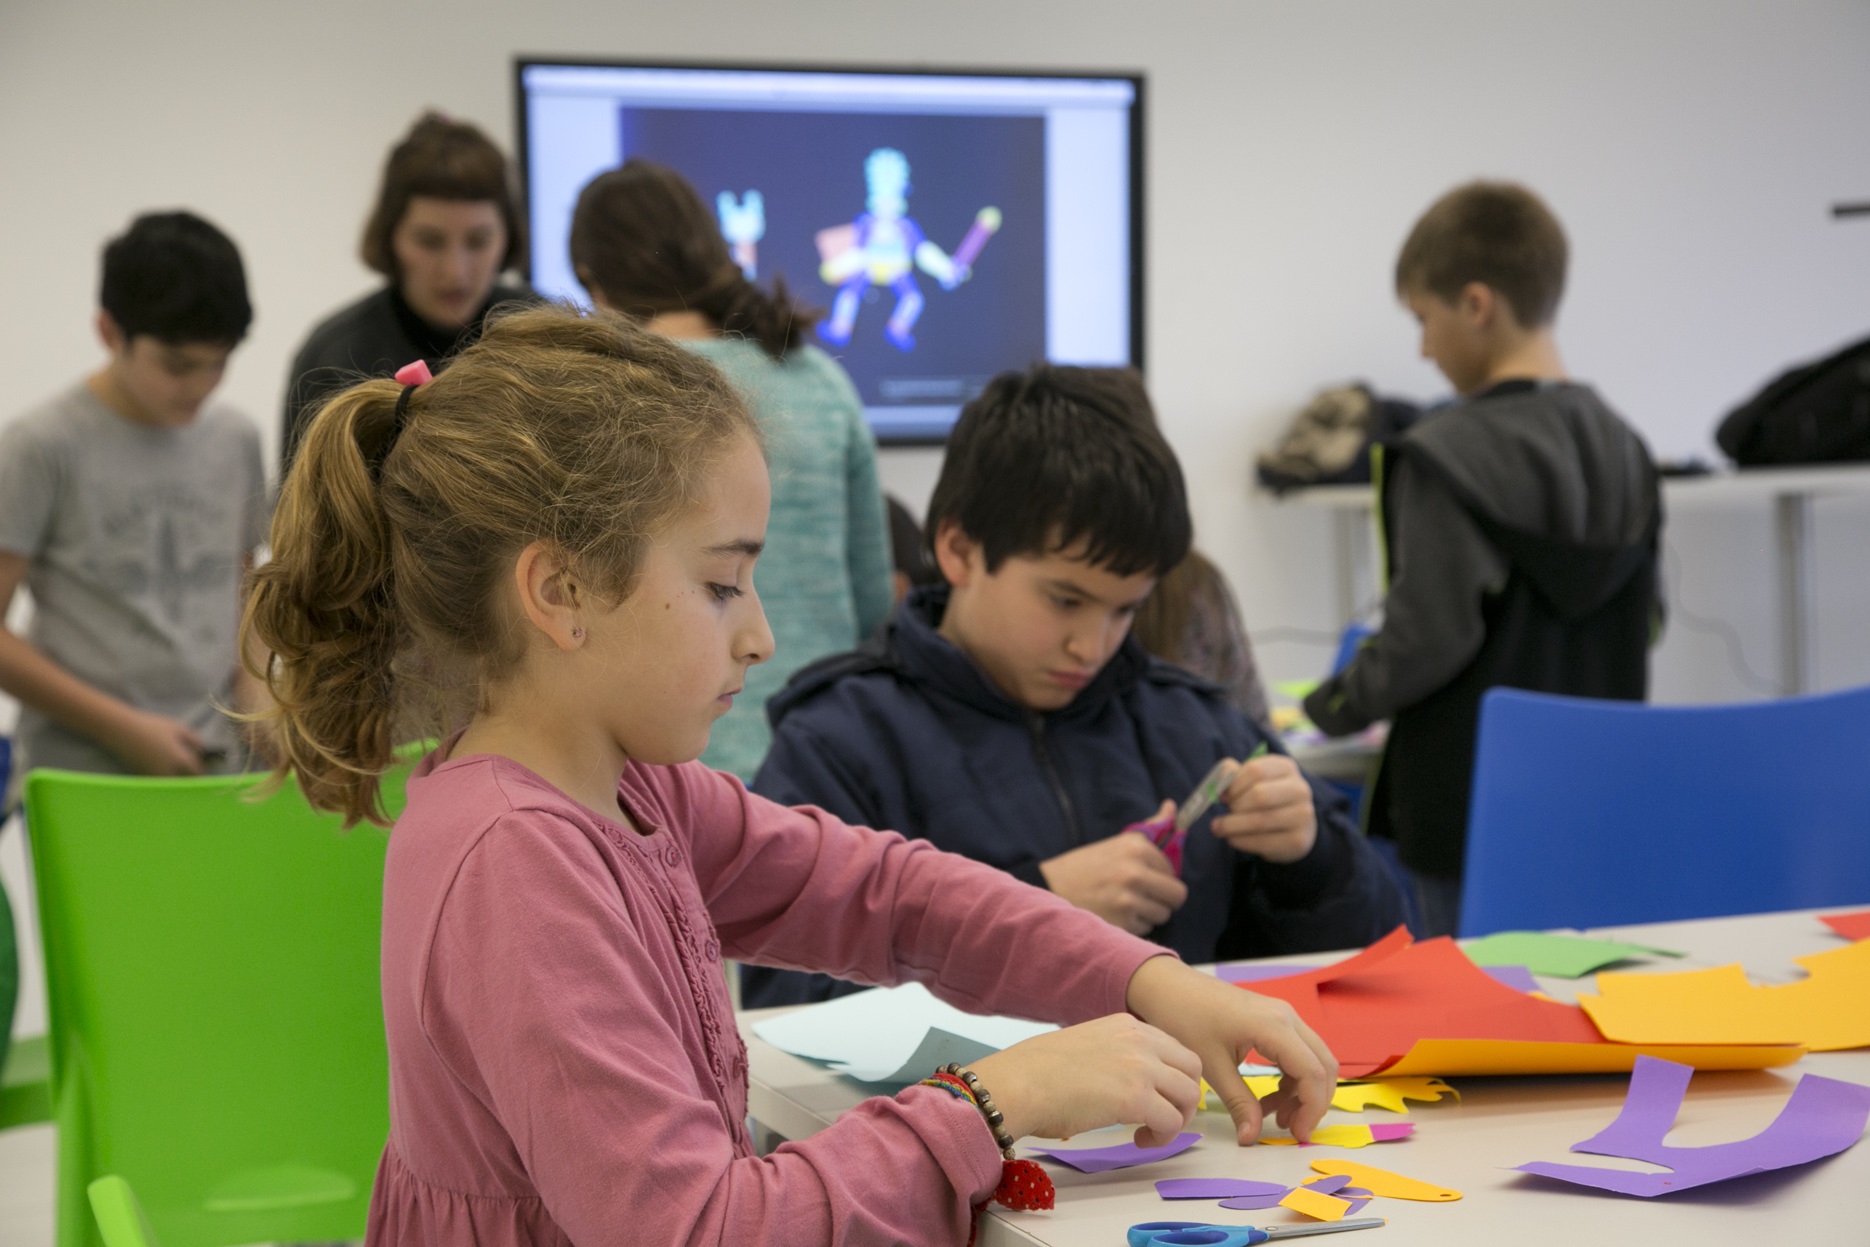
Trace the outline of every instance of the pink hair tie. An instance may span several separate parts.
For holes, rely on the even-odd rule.
[[[399,368],[393,375],[394,380],[407,387],[417,387],[433,380],[433,375],[425,360],[417,359]]]

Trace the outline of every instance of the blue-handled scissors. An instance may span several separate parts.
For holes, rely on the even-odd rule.
[[[1244,1247],[1291,1238],[1384,1226],[1386,1218],[1362,1218],[1335,1222],[1286,1225],[1263,1228],[1246,1225],[1218,1225],[1210,1223],[1171,1221],[1140,1223],[1128,1229],[1128,1247]]]

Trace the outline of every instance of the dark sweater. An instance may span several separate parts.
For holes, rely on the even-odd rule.
[[[949,591],[945,586],[915,590],[877,638],[858,651],[806,667],[768,706],[775,740],[752,789],[784,804],[815,804],[852,823],[901,832],[1001,868],[1036,886],[1045,886],[1039,863],[1152,816],[1164,798],[1182,799],[1219,758],[1246,758],[1261,742],[1280,752],[1214,685],[1146,654],[1132,638],[1067,707],[1047,714],[1031,713],[1002,696],[963,653],[937,631]],[[1152,937],[1192,961],[1360,947],[1401,922],[1401,899],[1384,867],[1351,824],[1343,798],[1314,781],[1319,837],[1308,858],[1280,866],[1238,853],[1210,832],[1211,813],[1191,830],[1184,858],[1188,900]],[[821,976],[744,967],[742,1000],[750,1006],[817,1000],[849,988]]]
[[[1479,701],[1488,687],[1506,686],[1591,697],[1640,699],[1646,694],[1647,648],[1657,607],[1656,553],[1662,508],[1650,456],[1638,435],[1586,385],[1510,380],[1425,418],[1384,455],[1380,500],[1389,583],[1382,626],[1345,668],[1306,699],[1306,712],[1328,733],[1345,735],[1384,717],[1395,720],[1370,812],[1370,831],[1393,836],[1411,868],[1447,879],[1461,876]]]
[[[307,424],[323,400],[340,389],[367,377],[386,376],[420,358],[433,368],[477,338],[488,311],[500,303],[532,298],[524,288],[497,285],[486,304],[464,328],[439,330],[417,315],[392,284],[337,311],[314,328],[296,355],[290,370],[282,418],[281,473],[289,468]]]

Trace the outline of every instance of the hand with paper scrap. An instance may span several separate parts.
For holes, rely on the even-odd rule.
[[[1163,1031],[1129,1014],[1115,1014],[1027,1039],[969,1064],[1004,1118],[1004,1127],[1014,1139],[1030,1135],[1056,1139],[1120,1123],[1141,1123],[1134,1136],[1139,1147],[1161,1146],[1174,1139],[1193,1116],[1199,1101],[1202,1063],[1193,1053]],[[1151,958],[1149,964],[1172,958]]]
[[[1222,797],[1229,811],[1212,819],[1212,832],[1238,850],[1274,863],[1291,863],[1308,856],[1317,838],[1315,795],[1294,760],[1280,754],[1266,754],[1241,764]]]
[[[1126,991],[1128,1008],[1196,1053],[1208,1084],[1215,1088],[1236,1124],[1238,1142],[1244,1146],[1258,1140],[1264,1111],[1274,1112],[1277,1123],[1305,1143],[1326,1112],[1337,1083],[1338,1063],[1322,1039],[1284,1001],[1262,996],[1188,967],[1170,956],[1149,958],[1133,975]],[[1262,1100],[1256,1099],[1237,1070],[1239,1065],[1254,1049],[1282,1070],[1279,1087]]]

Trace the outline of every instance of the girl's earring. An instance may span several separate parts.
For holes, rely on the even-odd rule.
[[[581,640],[584,636],[584,629],[581,627],[573,627],[571,635],[574,640]]]

